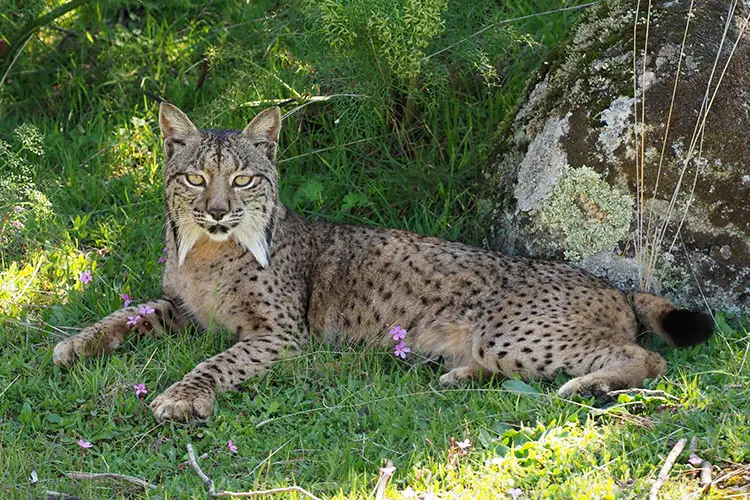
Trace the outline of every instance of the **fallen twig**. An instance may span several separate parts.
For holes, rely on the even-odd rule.
[[[208,452],[204,453],[198,457],[198,460],[203,460],[209,457],[210,455]],[[190,459],[179,464],[179,467],[188,466],[186,465],[191,465],[191,463]]]
[[[210,477],[203,472],[195,456],[193,448],[191,444],[187,444],[187,450],[190,464],[196,473],[208,488],[209,496],[214,498],[221,497],[249,497],[264,496],[282,493],[296,492],[306,496],[314,500],[320,500],[320,499],[300,486],[294,486],[264,490],[259,490],[243,492],[236,492],[223,490],[219,492],[215,491],[215,486]]]
[[[679,398],[671,394],[665,392],[661,390],[653,390],[641,388],[631,388],[627,389],[610,391],[606,394],[609,396],[615,397],[621,394],[640,394],[646,396],[663,397],[670,398],[675,400],[679,400]]]
[[[711,483],[706,489],[706,491],[714,485],[718,485],[718,484],[727,480],[737,475],[744,473],[750,473],[750,465],[746,465],[741,467],[719,477]]]
[[[706,494],[710,490],[712,483],[712,464],[706,460],[697,455],[696,451],[697,445],[697,439],[694,435],[690,440],[689,453],[689,463],[700,470],[700,477],[702,494]]]
[[[190,464],[196,473],[208,488],[210,496],[214,496],[215,488],[212,480],[203,472],[198,463],[195,456],[193,448],[191,444],[187,444],[187,450]]]
[[[122,474],[110,473],[94,473],[70,472],[65,475],[72,479],[89,480],[112,479],[125,481],[139,486],[145,489],[157,489],[157,486],[137,477]]]
[[[708,493],[712,486],[712,464],[709,462],[704,460],[701,464],[700,468],[701,472],[700,477],[702,492],[704,494]]]
[[[674,446],[666,458],[658,476],[649,493],[649,500],[658,500],[658,492],[668,477],[671,470],[677,458],[684,449],[687,442],[686,438],[681,438]]]
[[[385,491],[387,484],[394,473],[395,469],[391,460],[387,460],[385,465],[379,469],[379,478],[375,488],[375,500],[385,500]]]

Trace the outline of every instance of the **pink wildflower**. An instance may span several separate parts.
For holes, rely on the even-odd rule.
[[[125,293],[124,294],[120,294],[120,296],[123,301],[124,302],[123,307],[128,307],[132,302],[132,300],[129,294]]]
[[[138,384],[132,385],[135,392],[135,396],[139,398],[148,394],[148,391],[145,384],[142,383]]]
[[[399,341],[404,339],[406,334],[406,330],[400,327],[400,325],[396,325],[389,331],[390,335],[392,335],[394,341]]]
[[[127,325],[131,327],[135,327],[141,318],[140,315],[135,315],[137,316],[129,316],[128,319]]]
[[[80,273],[79,280],[81,283],[86,284],[90,283],[93,279],[92,273],[90,269]]]
[[[238,449],[236,445],[234,445],[232,440],[229,440],[227,444],[228,449],[233,453],[236,454],[238,453]]]
[[[144,316],[148,316],[152,314],[155,310],[149,306],[145,305],[140,307],[139,312],[140,314]]]
[[[517,499],[525,493],[519,488],[511,488],[507,493],[515,500]]]
[[[82,448],[84,449],[88,449],[92,447],[93,445],[92,443],[84,440],[83,439],[79,439],[77,444]]]
[[[155,451],[158,451],[160,445],[164,443],[169,440],[169,439],[161,435],[159,435],[158,440],[154,441],[152,445]]]
[[[23,207],[19,206],[14,206],[13,210],[14,210],[15,213],[22,213],[24,211]]]
[[[408,354],[412,350],[408,347],[406,345],[402,340],[400,343],[396,345],[394,350],[394,354],[396,357],[400,357],[405,360],[407,352]]]
[[[166,262],[166,257],[161,257],[158,259],[158,263],[162,264]]]
[[[456,445],[459,449],[464,450],[468,449],[471,445],[471,443],[469,439],[465,439],[464,441],[456,442]]]
[[[17,220],[13,220],[10,224],[17,229],[20,229],[18,230],[24,229],[25,225],[21,222]]]

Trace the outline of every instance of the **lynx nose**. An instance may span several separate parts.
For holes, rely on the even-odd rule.
[[[208,209],[209,214],[211,215],[214,220],[219,221],[224,217],[228,211],[226,208],[222,207],[212,207]]]

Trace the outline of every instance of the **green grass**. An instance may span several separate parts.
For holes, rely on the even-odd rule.
[[[209,456],[201,462],[218,487],[240,491],[298,484],[325,498],[367,498],[386,458],[398,468],[387,492],[396,497],[408,487],[444,498],[502,498],[514,486],[531,498],[643,498],[672,444],[679,437],[697,436],[699,453],[726,473],[750,461],[748,330],[741,321],[718,315],[719,333],[706,345],[679,351],[655,345],[670,361],[668,375],[650,384],[672,397],[626,397],[603,409],[586,400],[566,401],[554,396],[555,385],[495,379],[452,391],[438,388],[439,366],[398,363],[390,353],[316,345],[236,392],[219,396],[214,417],[204,426],[158,425],[131,389],[134,382],[148,384],[147,402],[204,358],[227,347],[232,340],[193,332],[127,344],[116,355],[84,361],[65,373],[52,366],[51,349],[57,341],[120,307],[120,292],[141,300],[159,296],[163,236],[161,160],[154,94],[180,105],[202,127],[240,128],[260,109],[244,103],[302,96],[283,110],[292,112],[308,95],[359,94],[299,108],[285,120],[279,159],[283,201],[310,217],[388,226],[479,244],[483,241],[475,206],[482,184],[479,169],[490,157],[494,136],[521,96],[529,76],[567,32],[576,13],[538,16],[453,45],[491,22],[560,7],[544,1],[450,2],[443,15],[446,28],[423,49],[422,56],[453,47],[420,63],[417,80],[403,80],[374,49],[378,42],[345,45],[332,57],[328,27],[312,3],[159,1],[97,2],[56,21],[66,31],[44,28],[27,46],[0,91],[0,354],[0,497],[29,499],[51,489],[88,499],[140,496],[139,489],[118,482],[76,482],[63,476],[67,471],[112,472],[135,475],[159,485],[152,498],[203,497],[201,480],[185,465],[187,442]],[[699,488],[684,454],[663,489],[664,498],[679,498]],[[20,22],[11,9],[0,14],[0,38],[7,37]],[[466,455],[451,449],[451,438],[473,443]],[[82,270],[93,269],[94,281],[85,286],[76,279]],[[730,496],[740,480],[711,495]],[[81,438],[94,443],[85,453],[76,443]],[[227,451],[229,439],[240,448],[236,456]],[[211,62],[202,78],[203,59]],[[40,482],[27,479],[35,469]]]

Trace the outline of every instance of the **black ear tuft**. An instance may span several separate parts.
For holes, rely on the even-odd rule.
[[[707,314],[686,309],[676,309],[668,312],[662,317],[662,328],[669,336],[673,343],[677,346],[683,347],[695,345],[705,341],[712,336],[714,329],[714,323],[712,317]]]

